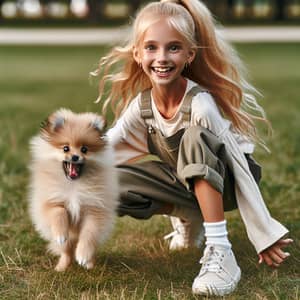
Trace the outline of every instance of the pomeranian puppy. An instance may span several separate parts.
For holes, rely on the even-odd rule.
[[[118,189],[118,182],[114,164],[113,152],[103,133],[105,123],[102,117],[92,113],[86,113],[76,114],[66,109],[61,109],[51,115],[42,125],[40,133],[31,139],[30,146],[32,157],[29,205],[30,209],[30,214],[36,229],[45,240],[49,241],[49,250],[60,257],[55,268],[58,271],[65,271],[75,257],[78,264],[90,270],[94,265],[96,247],[107,239],[112,230],[116,216]]]

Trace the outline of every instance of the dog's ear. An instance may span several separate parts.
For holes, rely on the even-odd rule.
[[[106,121],[103,116],[95,115],[95,117],[93,121],[91,122],[91,126],[95,129],[101,134],[104,132],[106,125]]]
[[[63,113],[64,112],[60,110],[50,115],[46,120],[41,123],[41,130],[42,136],[47,139],[48,139],[50,135],[58,131],[59,131],[60,127],[61,129],[65,123],[65,118]]]
[[[57,114],[58,115],[54,115],[52,122],[51,120],[52,129],[55,133],[56,132],[61,128],[62,128],[65,123],[65,119],[64,116]]]

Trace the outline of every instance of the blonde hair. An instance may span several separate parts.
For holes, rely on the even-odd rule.
[[[90,74],[102,76],[99,85],[99,95],[98,102],[103,97],[106,84],[111,83],[110,91],[102,109],[105,115],[109,103],[111,105],[116,118],[125,110],[132,99],[141,91],[152,87],[149,79],[134,59],[133,54],[134,46],[140,44],[147,29],[163,17],[176,30],[182,35],[191,48],[197,49],[196,56],[192,63],[183,71],[182,75],[197,83],[209,91],[214,98],[218,106],[226,118],[230,119],[236,131],[246,136],[251,140],[262,142],[258,136],[255,125],[255,120],[262,120],[268,124],[263,109],[258,105],[254,96],[257,92],[255,88],[246,81],[243,65],[234,49],[224,41],[221,35],[217,30],[211,13],[203,3],[197,0],[185,0],[181,1],[171,0],[149,3],[139,12],[134,22],[131,40],[123,47],[116,47],[106,56],[101,59],[97,70]],[[254,113],[247,112],[250,108]],[[115,67],[120,68],[115,71]]]

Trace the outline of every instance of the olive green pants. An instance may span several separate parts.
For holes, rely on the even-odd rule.
[[[219,141],[219,139],[208,130],[199,126],[187,128],[180,141],[178,153],[177,166],[173,166],[161,161],[146,161],[141,163],[120,165],[118,167],[120,186],[120,204],[118,210],[120,216],[128,215],[140,219],[147,219],[161,211],[166,204],[172,204],[184,206],[194,209],[200,209],[193,190],[193,183],[195,179],[203,179],[207,181],[218,191],[223,194],[224,209],[225,211],[237,208],[234,187],[234,177],[226,162],[226,149],[224,144]],[[260,180],[260,167],[247,155],[249,166],[255,178]]]

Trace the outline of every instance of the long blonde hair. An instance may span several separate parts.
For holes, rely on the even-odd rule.
[[[133,54],[134,47],[140,44],[147,29],[163,17],[182,35],[190,46],[197,50],[195,58],[188,68],[185,68],[182,75],[192,80],[208,90],[214,98],[220,109],[226,118],[230,119],[236,131],[246,136],[251,140],[262,142],[258,136],[254,121],[258,119],[267,122],[263,109],[258,105],[254,96],[257,92],[255,88],[246,81],[243,65],[234,49],[223,39],[215,24],[214,20],[210,12],[204,4],[197,0],[163,0],[159,2],[152,2],[140,10],[134,22],[131,40],[123,47],[114,47],[109,54],[101,59],[97,70],[90,74],[101,77],[99,85],[99,96],[98,101],[105,96],[104,91],[107,84],[111,83],[110,90],[101,110],[105,114],[110,103],[116,118],[125,110],[132,99],[141,91],[152,87],[149,79],[134,59]],[[252,109],[252,113],[247,112]]]

